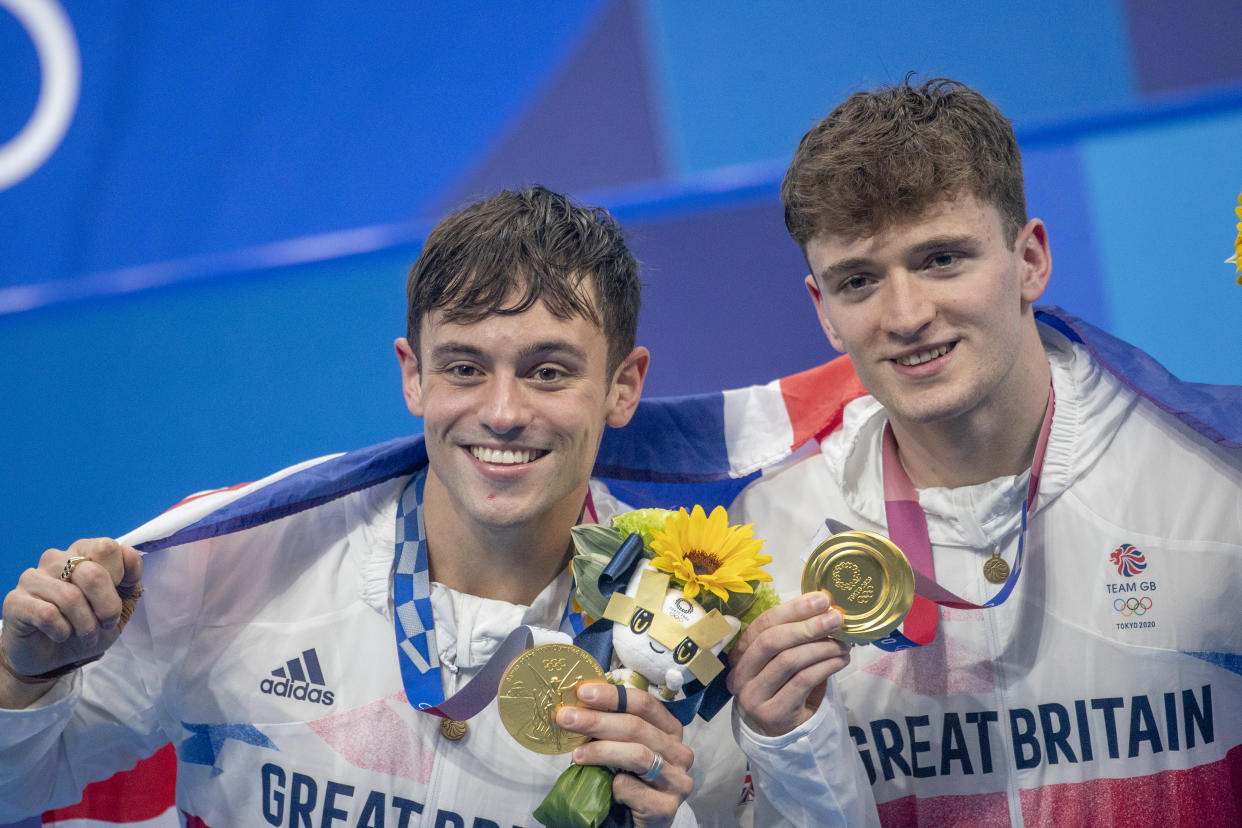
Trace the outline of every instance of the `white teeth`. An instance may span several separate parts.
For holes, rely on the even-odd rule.
[[[939,357],[947,353],[949,349],[949,345],[943,345],[930,350],[920,352],[916,354],[898,358],[896,361],[903,366],[915,366]]]
[[[473,456],[483,462],[500,465],[510,465],[530,462],[540,456],[541,452],[534,450],[503,450],[476,446],[472,446],[470,450]]]

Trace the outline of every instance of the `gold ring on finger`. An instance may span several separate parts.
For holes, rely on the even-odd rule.
[[[91,560],[85,556],[70,556],[66,562],[60,575],[60,579],[70,583],[74,570],[78,564],[84,561]]]

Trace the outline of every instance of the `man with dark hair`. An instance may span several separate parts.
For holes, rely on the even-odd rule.
[[[571,598],[571,528],[581,520],[606,519],[618,505],[590,475],[605,426],[625,426],[638,404],[650,355],[634,345],[640,296],[637,268],[612,217],[541,188],[501,194],[449,216],[430,234],[408,281],[409,333],[395,342],[408,409],[424,423],[424,435],[300,464],[251,485],[197,495],[121,539],[84,540],[46,553],[5,598],[0,650],[0,820],[76,801],[85,783],[127,768],[170,741],[177,747],[176,805],[184,825],[533,826],[532,812],[570,763],[614,768],[612,795],[638,826],[749,824],[753,807],[744,758],[733,745],[728,715],[684,727],[654,695],[596,683],[577,688],[578,705],[556,710],[557,725],[592,738],[568,756],[528,752],[504,732],[492,687],[480,686],[489,663],[508,664],[511,642],[569,639],[582,625]],[[845,775],[843,794],[820,808],[824,820],[845,822],[875,809]],[[803,751],[792,745],[767,757],[773,776],[799,778]]]
[[[1242,389],[1181,383],[1141,353],[1059,310],[1034,310],[1052,274],[1048,230],[1026,214],[1020,154],[1009,121],[984,96],[954,81],[934,80],[854,94],[805,135],[782,183],[786,223],[811,267],[805,282],[824,330],[843,360],[780,383],[789,405],[819,408],[789,417],[819,448],[770,467],[738,497],[730,512],[767,538],[778,582],[797,583],[799,560],[841,526],[889,535],[922,574],[915,603],[900,630],[875,645],[857,649],[836,680],[886,824],[1165,824],[1171,816],[1211,825],[1242,823],[1242,647],[1231,597],[1242,593]],[[807,692],[785,693],[782,705],[743,690],[734,702],[760,729],[809,705]]]

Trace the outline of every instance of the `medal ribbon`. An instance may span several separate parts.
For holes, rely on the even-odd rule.
[[[927,644],[934,639],[938,624],[938,605],[964,609],[980,609],[1001,605],[1010,595],[1021,573],[1029,510],[1036,501],[1042,468],[1053,418],[1055,395],[1050,384],[1048,401],[1034,451],[1026,496],[1022,504],[1018,545],[1013,567],[997,593],[982,605],[970,602],[943,588],[934,580],[934,565],[926,518],[919,501],[917,491],[900,461],[896,441],[889,424],[885,425],[882,449],[882,467],[887,527],[891,539],[906,555],[914,569],[915,593],[913,604],[903,623],[901,632],[896,631],[874,644],[885,650],[894,651]]]
[[[495,695],[503,672],[516,655],[534,644],[563,640],[583,630],[581,614],[572,611],[573,588],[559,623],[561,633],[522,625],[508,635],[480,672],[447,701],[444,697],[430,595],[429,565],[423,509],[423,496],[427,472],[425,468],[409,480],[398,503],[393,578],[394,624],[400,669],[408,701],[416,708],[443,717],[463,722],[483,709]],[[593,517],[595,513],[589,494],[585,513]]]

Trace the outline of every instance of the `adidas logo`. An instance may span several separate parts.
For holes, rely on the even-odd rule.
[[[272,678],[264,678],[260,684],[261,691],[266,694],[301,700],[331,706],[334,702],[334,692],[325,688],[326,684],[315,649],[311,648],[302,652],[300,657],[288,660],[284,665],[271,671]]]

